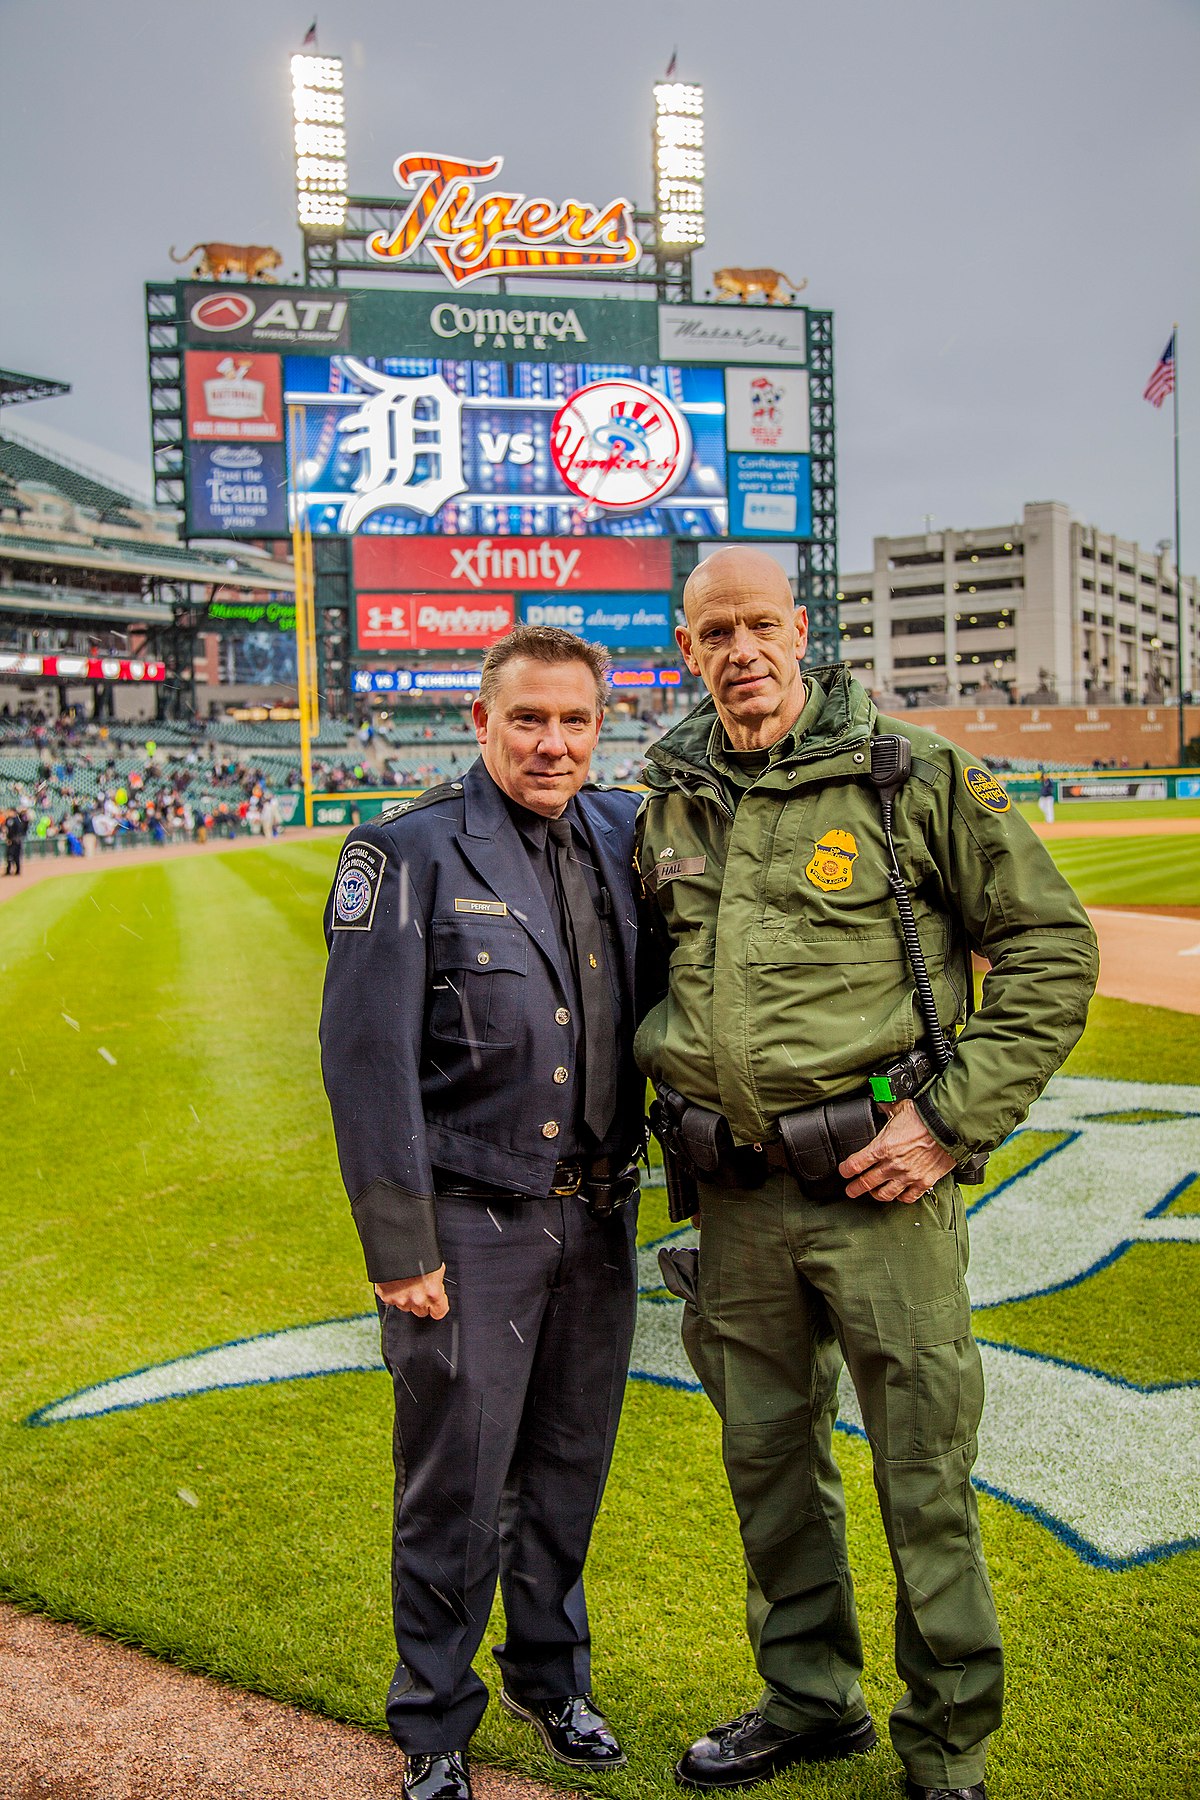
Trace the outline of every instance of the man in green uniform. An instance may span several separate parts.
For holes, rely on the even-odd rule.
[[[639,868],[671,945],[668,991],[640,1025],[635,1051],[643,1068],[686,1114],[702,1229],[697,1298],[685,1308],[684,1339],[692,1365],[723,1420],[723,1453],[746,1553],[749,1633],[765,1690],[754,1709],[692,1744],[675,1771],[686,1787],[747,1786],[791,1765],[869,1751],[877,1739],[859,1684],[862,1650],[847,1556],[843,1491],[831,1447],[843,1363],[857,1391],[897,1581],[896,1664],[907,1689],[891,1715],[891,1736],[917,1800],[982,1800],[986,1742],[1002,1716],[1002,1653],[970,1480],[984,1391],[964,1278],[969,1248],[956,1167],[1007,1138],[1080,1035],[1097,971],[1095,939],[1082,907],[996,781],[936,734],[882,717],[843,665],[800,672],[808,625],[780,568],[761,550],[726,548],[701,563],[688,582],[679,647],[711,697],[651,750],[639,834]],[[892,765],[911,756],[911,772],[894,793],[895,870],[872,772],[872,740],[883,737]],[[898,914],[897,878],[909,892],[920,957],[929,967],[924,1006]],[[866,1128],[851,1155],[839,1135],[847,1098],[875,1093]],[[825,1180],[784,1148],[791,1133],[830,1154]],[[971,949],[991,962],[978,1011],[969,999]],[[954,1053],[939,1070],[937,1032]]]

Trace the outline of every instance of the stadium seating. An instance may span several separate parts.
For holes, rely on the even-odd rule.
[[[24,445],[5,438],[0,438],[0,473],[11,482],[39,483],[68,498],[78,505],[113,523],[128,523],[132,502],[128,496]]]

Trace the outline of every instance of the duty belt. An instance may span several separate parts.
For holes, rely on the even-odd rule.
[[[638,1191],[637,1163],[619,1165],[610,1157],[568,1159],[556,1162],[548,1195],[554,1197],[571,1197],[582,1194],[586,1207],[595,1217],[604,1218],[621,1210]],[[508,1189],[437,1169],[434,1173],[435,1194],[481,1201],[523,1199],[529,1197]]]
[[[670,1218],[677,1221],[694,1212],[698,1203],[696,1179],[748,1189],[760,1187],[772,1173],[788,1169],[811,1199],[824,1203],[845,1199],[845,1181],[838,1173],[839,1164],[874,1139],[887,1119],[881,1104],[910,1097],[928,1082],[935,1070],[925,1049],[918,1046],[869,1079],[866,1089],[784,1115],[778,1120],[779,1140],[736,1146],[725,1116],[695,1105],[670,1088],[658,1087],[650,1123],[663,1148]]]

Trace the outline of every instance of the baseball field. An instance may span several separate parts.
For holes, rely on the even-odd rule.
[[[334,839],[82,871],[29,886],[0,908],[5,1107],[0,1290],[0,1591],[246,1687],[378,1729],[392,1660],[386,1585],[391,1511],[390,1399],[320,1083],[314,1034],[324,958],[319,919],[338,845]],[[1115,1800],[1200,1794],[1200,1015],[1101,997],[1069,1063],[972,1193],[972,1286],[990,1388],[979,1468],[984,1536],[1009,1654],[1009,1716],[992,1752],[989,1792],[999,1800]],[[677,1305],[659,1289],[653,1246],[669,1232],[661,1189],[642,1202],[642,1310],[624,1421],[589,1572],[597,1692],[631,1749],[625,1772],[571,1785],[624,1799],[676,1792],[669,1771],[684,1742],[758,1698],[743,1631],[740,1549],[720,1466],[718,1427],[677,1346]],[[1162,835],[1063,837],[1050,847],[1089,905],[1194,909],[1200,951],[1200,835]],[[866,1694],[881,1727],[897,1692],[891,1652],[892,1585],[864,1444],[847,1394],[839,1440],[867,1657]],[[778,1795],[895,1797],[901,1769],[885,1741],[869,1760],[781,1777]],[[531,1736],[492,1706],[474,1746],[479,1758],[555,1778]]]

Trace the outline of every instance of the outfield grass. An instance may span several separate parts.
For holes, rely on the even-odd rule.
[[[1045,847],[1087,905],[1179,906],[1200,904],[1200,833],[1191,835],[1049,839]]]
[[[337,846],[333,840],[78,874],[38,885],[0,908],[8,1165],[0,1203],[7,1254],[0,1275],[0,1584],[13,1597],[260,1690],[378,1728],[392,1660],[387,1589],[390,1516],[390,1387],[382,1371],[222,1392],[35,1431],[22,1422],[45,1402],[92,1382],[227,1339],[366,1310],[370,1298],[337,1169],[316,1059],[315,1022],[323,959],[318,918]],[[1129,1800],[1200,1793],[1200,1553],[1112,1574],[1088,1565],[1013,1507],[983,1497],[983,1528],[1008,1647],[1011,1701],[988,1781],[995,1800]],[[740,1549],[720,1468],[718,1424],[702,1398],[632,1383],[589,1574],[598,1691],[630,1743],[628,1771],[570,1785],[623,1799],[675,1793],[668,1771],[681,1745],[705,1726],[753,1703],[758,1690],[744,1641]],[[1196,1372],[1182,1257],[1134,1257],[1113,1282],[993,1311],[982,1334],[1086,1360],[1091,1354],[1181,1380]],[[1075,1073],[1200,1083],[1200,1027],[1185,1016],[1103,1000],[1070,1066]],[[881,1724],[897,1692],[891,1668],[892,1582],[863,1444],[839,1437],[868,1665],[866,1694]],[[782,1778],[773,1794],[895,1800],[900,1766],[885,1745],[869,1761]],[[479,1756],[553,1778],[556,1770],[494,1706],[475,1743]],[[993,1183],[1039,1150],[1032,1133],[993,1159]],[[661,1194],[644,1205],[643,1238],[665,1229]]]
[[[1056,807],[1056,823],[1148,819],[1200,818],[1200,800],[1164,800],[1160,801],[1105,801],[1059,802]],[[1013,809],[1031,822],[1041,824],[1042,815],[1036,800],[1013,802]]]

